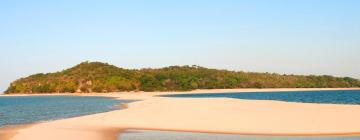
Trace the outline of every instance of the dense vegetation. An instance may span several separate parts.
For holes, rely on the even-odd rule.
[[[60,72],[44,74],[37,74],[14,81],[10,86],[5,93],[69,93],[80,92],[84,93],[89,92],[106,92],[129,91],[181,91],[197,89],[241,88],[316,88],[355,87],[360,87],[360,81],[349,77],[339,78],[331,76],[313,76],[291,75],[281,75],[273,73],[236,72],[234,71],[210,69],[197,66],[174,66],[158,69],[148,69],[132,70],[119,68],[115,66],[104,63],[96,62],[84,62],[74,67]]]

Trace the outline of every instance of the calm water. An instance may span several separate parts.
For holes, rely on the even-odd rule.
[[[222,134],[199,133],[185,132],[163,131],[159,131],[137,130],[129,130],[119,136],[119,140],[359,140],[360,138],[359,136],[264,136],[244,135]]]
[[[130,102],[126,101],[116,100],[111,98],[101,97],[93,97],[71,96],[37,96],[15,97],[0,97],[0,127],[7,125],[28,123],[42,121],[58,119],[71,117],[90,114],[104,112],[119,109],[118,104]]]
[[[356,105],[360,104],[360,90],[337,90],[335,91],[302,91],[280,92],[254,92],[232,93],[221,93],[189,94],[167,95],[164,97],[180,97],[203,98],[217,98],[224,97],[241,99],[260,100],[272,100],[292,102],[315,103],[339,104],[356,104]]]

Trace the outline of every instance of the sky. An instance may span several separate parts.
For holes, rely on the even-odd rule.
[[[180,0],[67,0],[50,1],[45,0],[0,0],[0,92],[5,90],[11,82],[22,77],[37,73],[44,73],[60,71],[84,61],[96,61],[105,62],[124,68],[143,68],[151,67],[155,68],[173,65],[198,65],[206,67],[242,71],[267,72],[274,72],[284,74],[324,75],[345,76],[360,78],[360,1],[356,0]]]

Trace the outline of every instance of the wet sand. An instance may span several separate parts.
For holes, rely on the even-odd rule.
[[[35,125],[35,123],[33,124],[27,124],[21,125],[7,126],[0,128],[0,140],[6,140],[10,139],[17,134],[19,130],[27,128],[33,126],[31,125]]]
[[[356,140],[360,139],[360,136],[274,136],[254,135],[250,135],[228,134],[206,133],[189,132],[169,131],[144,130],[127,130],[120,134],[118,140]]]

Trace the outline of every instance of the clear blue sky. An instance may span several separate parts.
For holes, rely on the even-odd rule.
[[[356,0],[177,0],[60,0],[56,1],[42,0],[1,0],[0,5],[0,91],[4,91],[11,81],[30,74],[45,72],[53,72],[67,68],[86,60],[107,62],[124,68],[161,67],[171,65],[195,64],[207,67],[235,70],[284,73],[291,74],[322,74],[360,78],[360,1]]]

